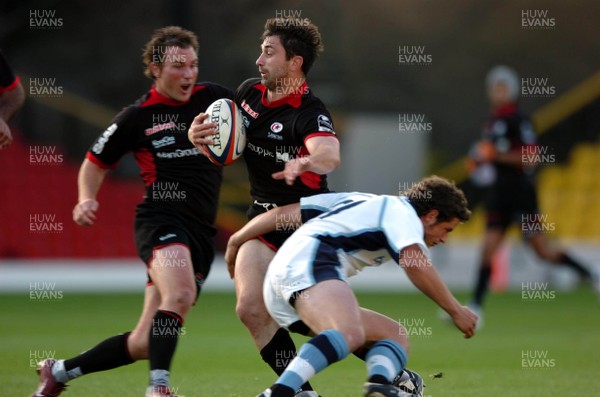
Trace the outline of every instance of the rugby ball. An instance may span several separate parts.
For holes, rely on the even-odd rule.
[[[205,145],[205,152],[210,161],[216,165],[222,166],[231,164],[237,160],[242,154],[247,142],[246,133],[241,112],[239,108],[235,102],[226,98],[215,100],[205,111],[210,116],[203,122],[208,123],[212,122],[217,123],[217,133],[211,137],[213,144],[209,145]]]

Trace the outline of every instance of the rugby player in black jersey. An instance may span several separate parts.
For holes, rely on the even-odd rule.
[[[214,254],[213,239],[218,196],[222,178],[221,168],[210,163],[187,139],[187,131],[194,117],[218,98],[233,97],[232,91],[213,83],[197,83],[197,38],[192,32],[174,26],[157,29],[144,49],[145,74],[154,81],[151,91],[116,115],[112,123],[90,148],[81,167],[78,180],[79,200],[73,211],[73,220],[81,226],[92,226],[102,211],[96,197],[108,170],[115,167],[122,156],[131,150],[134,154],[146,187],[144,201],[136,207],[135,238],[139,256],[147,266],[148,278],[142,315],[133,331],[111,337],[82,354],[66,360],[45,359],[38,367],[41,379],[39,388],[32,396],[59,396],[67,382],[79,376],[123,366],[146,358],[150,363],[150,384],[146,391],[146,397],[173,396],[169,388],[169,371],[179,334],[186,333],[182,323],[195,302],[212,263]]]
[[[12,143],[12,134],[8,123],[15,115],[23,105],[25,98],[24,90],[20,82],[20,78],[14,74],[0,49],[0,149],[7,147]]]
[[[523,152],[536,153],[532,149],[536,144],[536,136],[528,117],[518,110],[517,103],[520,85],[517,74],[511,69],[505,66],[497,66],[490,71],[486,79],[487,90],[491,106],[491,115],[484,127],[482,140],[477,143],[471,153],[471,162],[474,166],[472,176],[479,179],[487,189],[485,204],[486,216],[486,229],[476,285],[471,308],[479,315],[478,328],[483,326],[482,308],[489,285],[492,258],[502,242],[510,224],[514,222],[522,226],[523,235],[538,256],[548,262],[565,265],[576,271],[581,278],[592,283],[598,293],[600,287],[597,275],[563,250],[552,246],[545,235],[540,220],[532,164],[524,164]]]
[[[261,77],[247,80],[240,85],[235,95],[236,102],[242,110],[248,141],[244,154],[249,174],[253,203],[247,212],[250,219],[273,208],[299,202],[300,198],[328,191],[326,175],[340,165],[339,144],[335,134],[331,116],[322,102],[313,95],[306,82],[306,76],[318,55],[324,50],[318,28],[305,19],[289,18],[274,18],[266,21],[262,38],[261,53],[256,62]],[[268,265],[278,249],[294,230],[285,227],[244,243],[239,249],[235,268],[229,267],[230,276],[234,277],[237,296],[236,312],[249,331],[264,361],[280,376],[296,354],[296,348],[288,332],[271,319],[264,304],[262,287]],[[212,126],[201,124],[207,115],[201,114],[194,122],[189,132],[189,139],[199,148],[211,143],[210,136],[216,132]],[[422,387],[422,380],[418,374],[406,370],[393,381],[397,385],[409,381]],[[313,397],[317,394],[307,382],[297,393],[296,397]],[[364,360],[366,351],[354,353]]]
[[[248,139],[248,144],[244,152],[244,158],[248,167],[253,203],[248,212],[249,218],[282,205],[299,202],[300,198],[328,191],[326,175],[338,167],[340,162],[339,143],[335,135],[331,116],[322,102],[314,96],[306,81],[306,76],[318,56],[324,50],[318,27],[304,19],[290,18],[273,18],[266,21],[260,55],[256,62],[261,78],[245,80],[236,91],[235,99],[242,111]],[[235,284],[237,296],[236,312],[249,331],[263,359],[279,376],[296,353],[296,348],[288,332],[271,319],[265,307],[262,294],[262,286],[267,267],[277,250],[293,230],[287,230],[270,233],[245,243],[240,248],[235,270]],[[211,143],[210,136],[216,131],[201,124],[205,117],[202,113],[194,122],[189,132],[189,138],[198,148]],[[307,383],[298,396],[317,396]],[[234,277],[234,269],[230,268],[230,275]]]

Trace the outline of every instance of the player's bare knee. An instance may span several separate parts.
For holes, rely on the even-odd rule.
[[[255,302],[252,304],[246,300],[239,300],[236,306],[236,313],[238,317],[246,327],[250,330],[261,328],[264,324],[270,320],[270,316],[262,304]]]
[[[186,314],[189,309],[193,304],[195,300],[196,293],[193,288],[184,288],[177,289],[177,291],[173,291],[163,298],[163,303],[161,306],[167,307],[171,310],[181,315]]]
[[[366,336],[363,328],[358,326],[353,326],[341,331],[351,352],[364,345],[366,342]]]

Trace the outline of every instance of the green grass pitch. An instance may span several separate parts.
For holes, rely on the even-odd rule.
[[[518,292],[491,296],[487,309],[485,329],[471,340],[465,340],[455,328],[439,321],[435,304],[420,294],[358,294],[361,304],[410,324],[411,348],[409,367],[421,373],[426,382],[425,397],[465,397],[548,396],[575,397],[600,395],[600,383],[598,357],[600,350],[600,314],[598,301],[589,288],[570,293],[555,292],[550,300],[524,300]],[[65,293],[57,300],[31,300],[28,295],[0,295],[3,318],[0,328],[0,396],[28,397],[38,384],[32,365],[39,356],[50,355],[60,358],[73,356],[111,335],[131,329],[138,317],[142,302],[142,295],[85,295]],[[274,375],[261,360],[250,338],[234,314],[234,296],[230,294],[204,293],[185,324],[186,333],[180,340],[172,369],[172,386],[181,396],[256,396],[274,381]],[[143,396],[147,380],[147,362],[139,362],[132,365],[74,380],[63,395],[70,397]],[[364,363],[351,356],[314,377],[312,383],[324,397],[360,396],[365,374]],[[433,379],[429,375],[442,372],[442,377]],[[298,346],[306,338],[298,336]]]

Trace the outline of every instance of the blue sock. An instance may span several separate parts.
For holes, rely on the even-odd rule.
[[[276,385],[280,385],[295,391],[297,390],[311,377],[333,363],[341,360],[349,354],[349,348],[344,338],[340,332],[333,329],[329,329],[312,338],[302,346],[297,355],[288,366],[284,372],[276,382]]]
[[[368,379],[370,382],[381,383],[385,379],[387,383],[391,383],[397,374],[403,370],[407,360],[407,356],[402,346],[396,342],[390,339],[384,339],[374,344],[368,352],[366,356],[366,362],[368,374]]]

